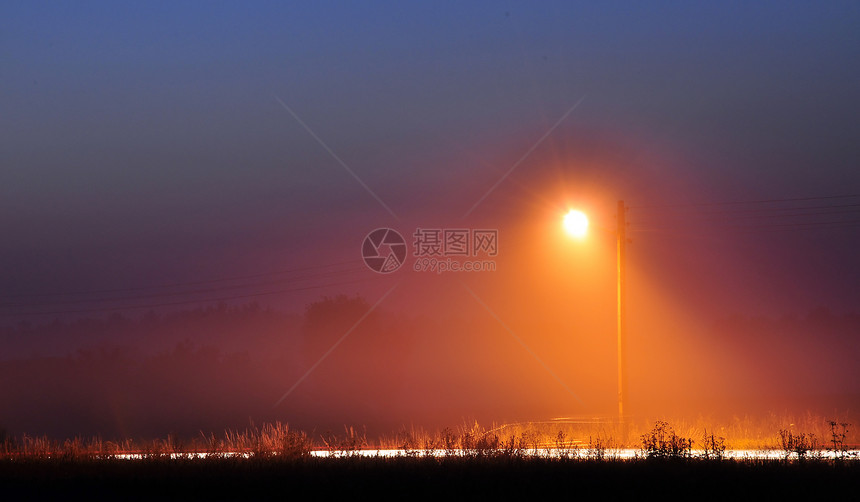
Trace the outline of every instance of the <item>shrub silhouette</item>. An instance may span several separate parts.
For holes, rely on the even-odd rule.
[[[815,434],[809,433],[793,433],[789,430],[781,429],[779,432],[780,442],[780,446],[783,451],[785,460],[789,459],[792,453],[796,454],[798,460],[802,460],[819,447]]]
[[[685,438],[676,435],[673,428],[666,422],[662,421],[656,421],[653,429],[649,432],[641,436],[642,442],[642,448],[645,454],[649,458],[690,458],[693,440]]]
[[[721,436],[715,436],[712,431],[709,435],[706,429],[703,434],[702,457],[708,459],[722,460],[724,458],[726,449],[725,442],[725,438]]]

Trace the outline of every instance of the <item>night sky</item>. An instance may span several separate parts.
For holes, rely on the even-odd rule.
[[[372,306],[393,287],[378,311],[437,322],[486,322],[496,339],[510,344],[513,331],[550,365],[558,330],[607,340],[597,351],[611,363],[615,328],[615,210],[618,199],[628,204],[631,344],[658,331],[675,354],[714,346],[738,372],[732,385],[741,386],[755,365],[712,331],[697,333],[729,318],[806,319],[812,311],[837,316],[860,314],[860,31],[860,6],[855,2],[549,2],[523,2],[3,2],[0,10],[0,325],[163,313],[224,302],[235,306],[249,301],[298,315],[322,296],[359,295]],[[411,247],[415,228],[499,230],[496,272],[432,274],[413,271],[414,255],[394,274],[377,274],[361,263],[361,242],[368,233],[383,226],[399,230]],[[588,212],[593,230],[580,242],[562,234],[561,217],[572,207]],[[857,370],[848,359],[840,361],[838,393],[857,393]],[[857,321],[836,338],[850,358],[859,353]],[[535,359],[514,342],[511,365],[535,365]],[[589,400],[583,375],[563,374],[569,385]],[[52,351],[16,338],[18,354]],[[532,368],[534,381],[556,386],[540,368]],[[801,330],[785,342],[795,353],[804,335]],[[441,351],[425,364],[445,368]],[[630,362],[646,374],[647,362]]]

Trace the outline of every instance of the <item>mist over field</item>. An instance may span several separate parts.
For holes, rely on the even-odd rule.
[[[575,392],[579,402],[490,318],[478,321],[453,318],[441,320],[398,315],[383,309],[370,315],[281,403],[274,405],[370,306],[360,297],[337,296],[313,302],[303,314],[282,313],[253,304],[189,310],[161,316],[151,313],[136,319],[116,315],[104,320],[89,319],[5,329],[3,335],[9,342],[0,365],[2,423],[8,433],[64,437],[99,435],[106,438],[148,438],[177,434],[187,437],[280,420],[304,430],[341,431],[344,425],[360,427],[374,437],[417,425],[433,430],[471,421],[518,422],[568,416],[590,417],[611,416],[614,411],[614,351],[611,343],[592,343],[588,350],[574,339],[559,339],[557,352],[542,352],[542,358]],[[729,421],[734,416],[766,416],[770,413],[843,415],[857,403],[857,346],[839,343],[860,330],[859,316],[835,314],[822,308],[797,317],[779,319],[727,317],[696,331],[697,342],[667,333],[631,338],[630,373],[634,413],[639,416],[712,417]],[[542,323],[541,333],[571,332],[573,325]],[[537,336],[528,339],[538,351],[543,349]]]

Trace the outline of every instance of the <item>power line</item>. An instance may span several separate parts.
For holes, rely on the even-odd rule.
[[[803,228],[809,230],[829,230],[853,228],[860,227],[860,220],[845,220],[841,221],[811,222],[798,222],[781,224],[759,225],[720,225],[718,229],[735,232],[741,232],[746,231],[759,233],[769,231],[792,230],[790,229]],[[698,228],[686,227],[677,225],[675,226],[667,226],[635,227],[630,231],[637,234],[648,233],[670,234],[679,235],[708,234],[708,231]]]
[[[807,201],[840,199],[859,198],[860,194],[847,194],[845,195],[839,195],[812,197],[786,198],[739,201],[716,202],[700,203],[676,204],[664,204],[650,205],[632,206],[630,210],[639,209],[665,209],[692,207],[700,207],[723,206],[751,204],[760,204]]]
[[[151,309],[163,307],[203,303],[221,302],[262,296],[279,294],[338,286],[363,282],[374,281],[386,278],[378,276],[368,278],[342,282],[270,291],[241,295],[169,302],[152,304],[96,308],[69,310],[62,310],[31,312],[8,313],[0,314],[0,317],[7,317],[49,315],[71,314],[84,313],[117,311],[122,310],[130,310]]]
[[[725,214],[723,215],[714,213],[700,214],[704,219],[710,221],[727,221],[729,222],[738,220],[765,219],[806,218],[823,216],[844,215],[860,212],[860,204],[856,204],[857,207],[837,209],[830,211],[823,211],[819,210],[803,212],[805,211],[786,213],[771,213],[773,212],[751,214],[747,213],[741,214]],[[635,220],[635,224],[640,225],[662,225],[667,223],[671,224],[691,220],[691,214],[684,214],[673,217],[663,217],[659,220]],[[791,211],[797,211],[802,208],[790,208]]]
[[[716,211],[700,212],[696,214],[711,214],[715,215],[726,214],[738,214],[761,213],[768,213],[785,211],[802,210],[836,209],[847,208],[855,208],[860,207],[860,203],[855,203],[853,204],[835,204],[812,206],[796,206],[752,208],[742,209],[731,209]]]
[[[840,204],[809,206],[795,206],[735,209],[731,209],[712,211],[687,211],[680,213],[673,211],[660,213],[661,218],[676,216],[687,216],[691,215],[702,216],[711,216],[732,217],[736,215],[753,214],[753,215],[764,214],[778,214],[783,212],[792,211],[827,210],[831,209],[848,211],[860,207],[860,203],[855,204]],[[645,216],[656,216],[646,211]]]
[[[853,228],[860,224],[856,214],[860,209],[860,203],[850,200],[858,198],[858,194],[812,197],[779,198],[741,201],[714,202],[691,204],[671,204],[634,207],[633,215],[640,214],[643,219],[631,218],[631,230],[638,233],[661,232],[688,234],[702,233],[701,224],[707,224],[710,229],[722,231],[752,231],[756,232],[802,228],[807,229],[824,229],[828,230]],[[695,208],[715,208],[709,211],[696,211]],[[645,209],[641,212],[634,210],[639,208]]]
[[[61,292],[7,295],[1,296],[8,299],[15,298],[31,298],[61,296],[68,296],[111,293],[119,293],[139,291],[144,291],[154,289],[164,289],[174,287],[191,286],[238,280],[255,278],[292,273],[337,266],[347,264],[356,264],[357,260],[351,260],[328,264],[278,270],[269,272],[204,280],[161,284],[150,286],[93,290],[85,290]]]
[[[211,288],[158,293],[139,295],[115,297],[90,298],[70,300],[50,301],[38,303],[10,303],[0,304],[0,307],[24,308],[57,305],[65,305],[122,301],[146,299],[152,299],[191,295],[250,288],[298,282],[310,279],[317,279],[338,276],[350,275],[360,272],[366,272],[367,268],[353,268],[345,270],[338,270],[285,278],[272,281],[228,285],[219,287]]]

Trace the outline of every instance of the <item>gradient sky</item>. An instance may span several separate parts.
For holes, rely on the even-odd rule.
[[[712,314],[779,315],[824,304],[848,312],[857,306],[857,226],[807,225],[809,218],[751,219],[751,230],[691,204],[860,194],[860,86],[858,8],[854,3],[707,4],[678,2],[639,4],[516,3],[338,4],[139,3],[87,2],[81,4],[14,2],[3,5],[0,44],[2,63],[2,184],[2,292],[9,297],[6,317],[33,311],[97,310],[105,304],[84,304],[81,297],[24,296],[190,282],[355,261],[360,240],[373,228],[392,225],[406,235],[418,227],[482,226],[501,229],[503,242],[542,246],[567,207],[583,207],[597,223],[612,227],[616,199],[627,200],[635,243],[630,257],[676,294],[713,308]],[[297,309],[322,294],[345,292],[378,298],[388,285],[359,267],[295,285],[302,293],[258,298],[280,308]],[[856,198],[715,208],[719,210],[857,204]],[[858,221],[850,206],[816,221]],[[426,299],[406,299],[397,308],[433,304]],[[514,270],[525,270],[523,259],[508,252]],[[521,228],[541,229],[539,235],[517,233]]]
[[[860,6],[855,2],[548,2],[522,2],[2,2],[0,19],[0,325],[20,322],[197,307],[222,297],[297,312],[323,295],[360,294],[372,304],[397,283],[380,309],[399,314],[475,319],[522,334],[539,354],[553,354],[555,338],[540,335],[564,325],[582,335],[580,350],[596,350],[612,363],[615,297],[614,212],[619,198],[630,206],[630,319],[634,346],[653,334],[681,355],[685,346],[729,348],[696,329],[729,316],[801,317],[818,306],[856,315],[860,301],[860,207]],[[408,238],[415,228],[498,228],[500,245],[497,272],[437,275],[404,269],[385,277],[366,269],[359,257],[363,237],[378,227],[394,227]],[[561,217],[571,206],[586,210],[594,226],[588,238],[578,243],[561,234]]]

